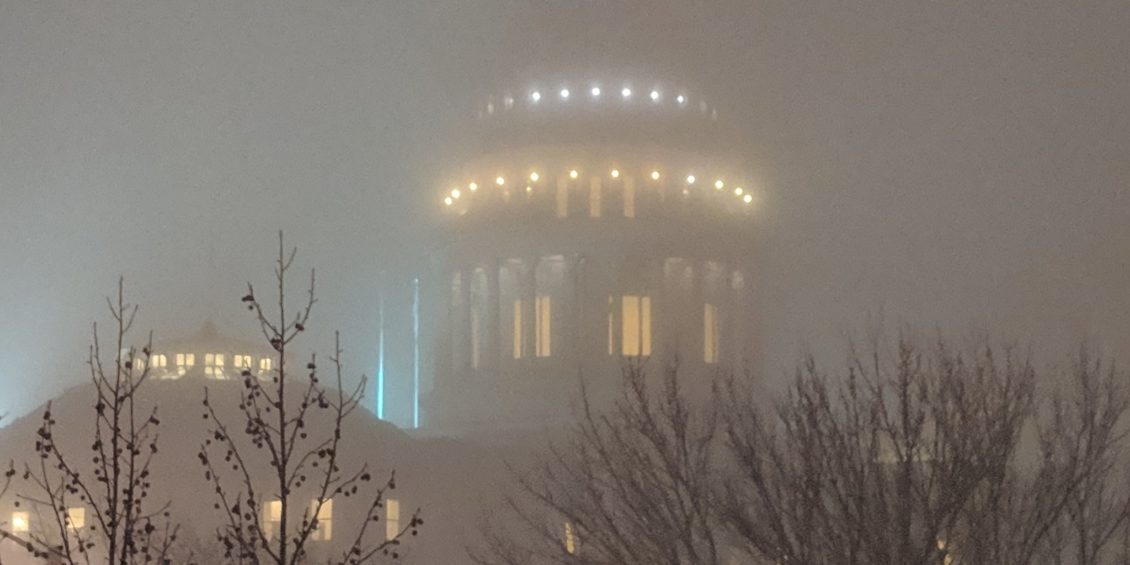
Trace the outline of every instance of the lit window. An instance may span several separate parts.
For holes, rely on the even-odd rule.
[[[225,378],[224,372],[225,360],[225,355],[221,353],[214,354],[210,353],[205,355],[205,375],[208,376],[219,379]]]
[[[613,297],[609,296],[608,300],[607,331],[608,355],[611,356],[615,353],[614,328]]]
[[[333,499],[328,499],[323,502],[319,508],[317,500],[311,502],[310,514],[315,517],[316,522],[311,537],[314,541],[328,541],[332,539],[332,535]]]
[[[72,508],[68,508],[66,518],[68,528],[72,530],[79,530],[85,527],[85,507],[74,507]]]
[[[575,555],[577,552],[577,536],[573,524],[567,521],[564,525],[564,543],[566,552],[571,555]]]
[[[195,356],[192,352],[187,354],[179,353],[175,357],[177,368],[177,373],[182,376],[195,365]]]
[[[514,359],[521,359],[523,354],[523,330],[522,323],[523,319],[522,306],[522,299],[515,299],[513,305],[513,318],[512,329],[513,327],[512,354]]]
[[[167,367],[167,357],[162,354],[158,354],[151,357],[151,366],[155,368],[163,368]]]
[[[646,296],[626,295],[622,297],[621,342],[623,356],[647,356],[651,354],[651,308],[650,297]]]
[[[551,357],[551,330],[552,326],[551,307],[551,297],[547,296],[536,297],[535,312],[535,328],[536,332],[535,341],[535,355],[538,357]]]
[[[262,526],[263,536],[267,539],[271,539],[278,534],[281,525],[282,511],[282,504],[281,500],[271,500],[263,508]]]
[[[593,178],[590,183],[589,208],[590,217],[595,218],[601,217],[601,178]]]
[[[30,522],[29,513],[25,511],[12,512],[12,532],[17,534],[29,532],[30,526]]]
[[[259,361],[259,369],[260,373],[269,373],[272,369],[272,359],[268,358],[261,358]]]
[[[398,499],[388,499],[385,504],[386,510],[386,540],[394,540],[400,533],[400,507]]]
[[[233,366],[237,369],[246,369],[250,370],[252,366],[252,359],[250,355],[233,355]]]
[[[717,363],[719,359],[719,324],[717,308],[715,305],[707,303],[704,307],[704,362],[712,364]]]

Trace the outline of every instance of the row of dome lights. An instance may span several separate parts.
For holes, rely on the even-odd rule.
[[[530,99],[533,103],[537,103],[541,101],[543,96],[540,90],[533,90],[530,94]],[[623,99],[628,100],[632,98],[633,94],[633,90],[626,86],[621,89],[620,94]],[[569,100],[572,94],[569,88],[562,88],[558,94],[560,99],[564,101]],[[654,89],[649,92],[649,98],[654,102],[659,102],[662,98],[662,93],[658,90]],[[598,86],[593,86],[590,90],[590,94],[593,99],[597,99],[601,97],[602,93],[602,89]],[[679,105],[684,105],[687,99],[685,95],[679,94],[675,99]]]
[[[444,199],[444,205],[452,206],[456,200],[460,199],[463,193],[460,187],[454,187]],[[741,199],[747,205],[753,203],[753,195],[740,186],[733,189],[733,194]],[[652,181],[658,181],[663,177],[658,170],[652,170],[648,175]],[[716,179],[713,185],[716,191],[722,191],[725,187],[725,182],[721,179]],[[684,179],[687,185],[694,185],[698,180],[694,174],[689,174]],[[495,184],[500,188],[505,186],[507,180],[502,175],[495,178]],[[529,174],[530,183],[536,183],[541,179],[540,174],[536,171]],[[614,179],[619,178],[621,174],[620,170],[614,168],[609,172],[609,176]],[[476,182],[470,182],[466,188],[471,192],[475,192],[480,188]],[[578,169],[570,169],[569,174],[570,179],[576,179],[580,176]],[[532,192],[532,186],[526,185],[527,192]],[[683,193],[687,194],[688,190],[684,188]]]

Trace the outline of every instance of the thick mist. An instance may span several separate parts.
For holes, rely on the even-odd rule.
[[[709,2],[539,1],[184,1],[159,3],[4,0],[0,10],[0,411],[19,415],[82,379],[91,321],[105,318],[104,298],[125,275],[129,299],[143,305],[137,328],[153,328],[157,339],[192,333],[210,317],[228,333],[250,336],[255,329],[238,302],[247,281],[269,284],[277,230],[300,248],[299,265],[318,268],[320,302],[312,326],[312,345],[328,350],[334,329],[342,330],[347,364],[356,374],[375,370],[379,281],[427,252],[429,224],[436,219],[435,186],[452,159],[470,148],[476,96],[499,82],[564,72],[603,74],[635,69],[687,82],[718,103],[720,119],[744,132],[749,160],[761,183],[762,258],[752,278],[762,299],[765,370],[774,376],[794,361],[798,348],[838,348],[843,334],[877,318],[929,328],[980,329],[1038,348],[1053,362],[1084,337],[1126,360],[1130,355],[1130,108],[1130,5],[1119,0],[1080,2],[907,3],[891,0],[857,3],[727,0]]]

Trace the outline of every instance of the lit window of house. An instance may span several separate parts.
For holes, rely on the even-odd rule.
[[[241,371],[244,369],[250,370],[252,365],[252,359],[250,355],[233,355],[233,364],[234,368]]]
[[[552,326],[551,307],[551,297],[547,296],[536,297],[535,312],[535,355],[538,357],[551,357],[551,330]]]
[[[386,512],[386,540],[391,540],[396,538],[399,534],[401,530],[400,525],[400,507],[398,499],[388,499],[385,504]]]
[[[152,356],[150,364],[152,368],[163,369],[167,367],[167,359],[166,355],[162,354],[157,354]]]
[[[17,534],[29,532],[30,526],[30,520],[29,513],[25,511],[12,512],[12,518],[11,522],[12,526],[12,532]]]
[[[312,539],[316,541],[328,541],[332,539],[333,499],[327,499],[319,506],[317,500],[311,502],[310,514],[316,517],[315,529],[312,533]]]
[[[263,536],[267,539],[271,539],[278,534],[281,525],[282,511],[282,504],[281,500],[271,500],[263,507],[262,528]]]
[[[225,378],[224,370],[225,364],[225,355],[221,353],[209,353],[205,355],[205,375],[209,377],[220,379]]]
[[[704,323],[704,362],[712,364],[718,362],[719,358],[719,325],[717,307],[708,303],[704,305],[704,315],[703,319]]]
[[[192,353],[178,353],[175,358],[177,367],[177,373],[182,376],[195,365],[195,355]]]
[[[649,356],[651,352],[651,306],[650,297],[646,296],[626,295],[622,297],[621,310],[622,314],[621,325],[621,334],[622,356]]]
[[[566,521],[564,525],[564,544],[566,552],[571,555],[575,555],[577,552],[577,536],[572,522]]]
[[[261,358],[259,361],[259,370],[261,374],[269,373],[272,369],[272,359],[268,358]]]
[[[68,508],[66,518],[68,528],[74,530],[79,530],[85,527],[85,507],[71,507],[73,508]]]

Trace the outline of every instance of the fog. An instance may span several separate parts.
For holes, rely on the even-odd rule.
[[[1120,0],[1077,2],[829,2],[524,0],[520,1],[438,0],[415,2],[251,0],[166,2],[2,0],[0,12],[0,411],[21,414],[82,379],[91,321],[104,318],[104,298],[123,274],[131,300],[143,305],[138,327],[153,328],[158,339],[191,333],[210,317],[230,333],[248,334],[254,329],[238,302],[247,280],[268,284],[277,229],[300,248],[300,264],[318,269],[317,343],[329,345],[333,328],[342,330],[347,364],[356,373],[373,371],[377,338],[377,298],[381,271],[395,271],[427,251],[428,225],[436,220],[433,183],[469,143],[477,95],[501,83],[570,71],[583,76],[638,69],[692,84],[718,103],[720,119],[742,130],[763,198],[753,221],[763,224],[760,269],[752,278],[764,304],[765,371],[779,374],[801,349],[835,347],[846,332],[876,317],[927,328],[984,329],[1055,356],[1085,337],[1122,359],[1130,359],[1130,4]]]

